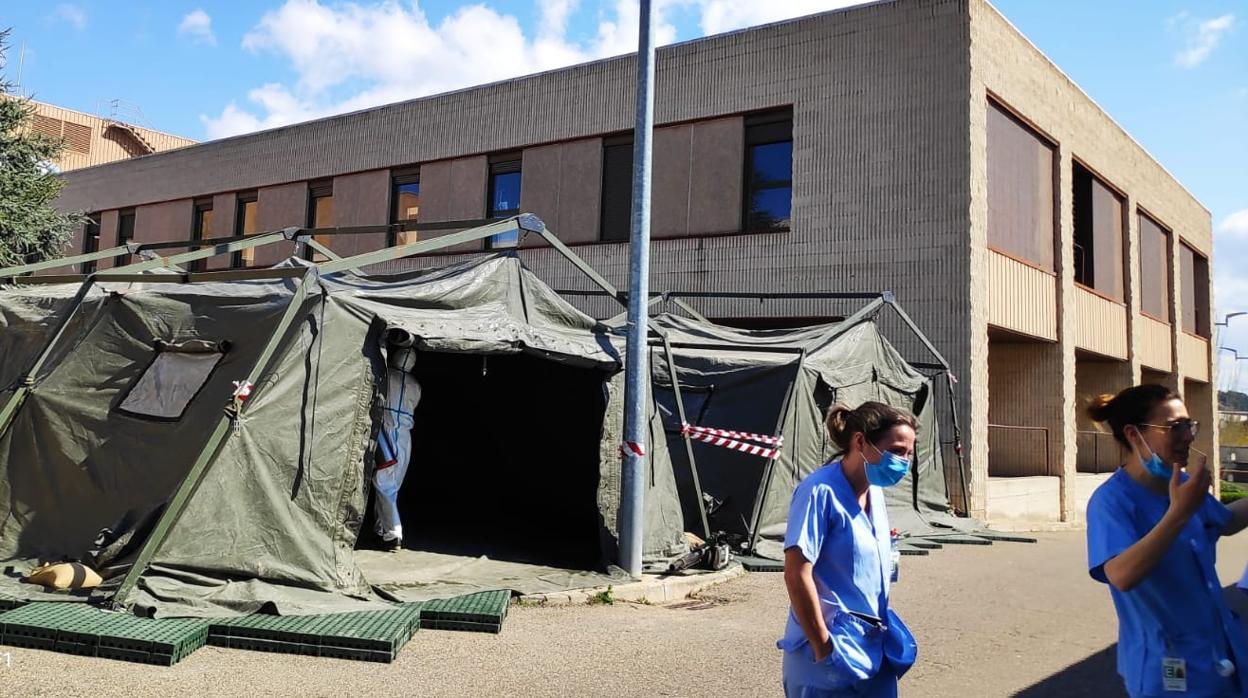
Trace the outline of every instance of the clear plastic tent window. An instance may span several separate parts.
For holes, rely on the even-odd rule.
[[[202,352],[158,351],[153,361],[132,386],[128,394],[118,407],[122,411],[133,415],[157,420],[176,421],[180,419],[190,402],[206,383],[223,356],[219,351]]]

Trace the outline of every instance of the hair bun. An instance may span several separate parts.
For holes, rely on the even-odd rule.
[[[1102,394],[1092,399],[1089,403],[1086,410],[1087,415],[1095,422],[1105,422],[1109,420],[1113,411],[1112,407],[1116,397],[1114,394]]]

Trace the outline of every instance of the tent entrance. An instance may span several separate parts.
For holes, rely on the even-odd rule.
[[[411,461],[398,499],[408,553],[416,551],[433,554],[424,558],[445,565],[449,556],[575,570],[597,570],[606,568],[602,548],[603,523],[598,508],[600,434],[605,411],[604,374],[596,370],[566,365],[526,355],[479,355],[422,352],[414,372],[422,388],[422,399],[416,410]],[[365,547],[373,538],[371,508],[361,540]],[[400,553],[395,559],[400,565],[417,559]]]

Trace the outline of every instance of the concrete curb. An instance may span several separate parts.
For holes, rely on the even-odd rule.
[[[744,575],[746,571],[739,562],[733,561],[724,570],[682,575],[643,575],[642,580],[611,587],[610,592],[613,601],[659,604],[679,600],[710,587]],[[608,587],[595,587],[554,593],[521,595],[516,603],[527,605],[552,606],[588,604],[596,597],[607,591]]]
[[[1087,526],[1084,520],[1060,522],[1036,521],[988,521],[989,530],[1003,533],[1052,532],[1062,532],[1086,530]]]

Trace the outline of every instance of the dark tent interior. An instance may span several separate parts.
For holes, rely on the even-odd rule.
[[[603,526],[597,503],[601,431],[605,410],[604,373],[523,354],[491,355],[421,352],[413,372],[421,386],[421,400],[416,409],[411,462],[398,498],[407,549],[573,569],[605,569],[602,551]],[[374,540],[371,496],[361,544]]]

